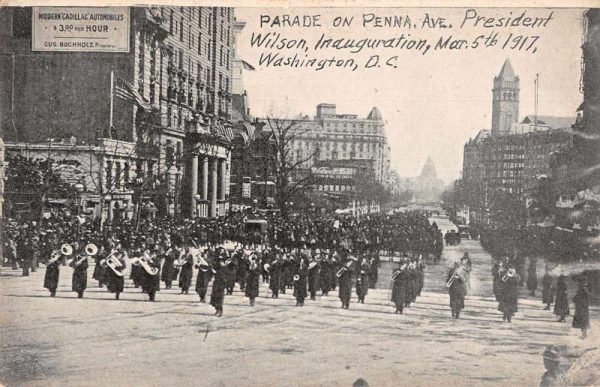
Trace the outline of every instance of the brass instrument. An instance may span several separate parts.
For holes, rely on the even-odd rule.
[[[343,274],[344,272],[349,270],[351,266],[353,261],[351,259],[350,261],[346,263],[346,265],[339,269],[337,273],[336,272],[336,277],[340,278]]]
[[[115,257],[115,253],[111,251],[111,253],[107,258],[103,259],[100,261],[100,265],[104,268],[109,267],[116,275],[120,277],[124,276],[124,272],[119,269],[122,265],[120,261]]]
[[[448,281],[446,285],[448,288],[451,287],[455,280],[458,279],[462,280],[463,282],[467,282],[467,277],[469,272],[468,268],[462,264],[457,268],[456,268],[453,274],[453,275]]]
[[[66,256],[70,256],[73,252],[73,248],[68,244],[63,244],[61,247],[61,254]]]
[[[297,273],[295,276],[294,274],[293,281],[296,282],[300,279],[300,277]]]
[[[400,268],[399,268],[395,270],[390,278],[391,280],[395,280],[399,275],[402,271],[406,270],[406,269],[408,265],[406,263],[402,265],[401,264]]]
[[[68,244],[63,244],[60,249],[56,250],[52,252],[51,257],[48,261],[46,265],[49,265],[54,263],[59,260],[62,256],[70,256],[73,252],[73,251],[72,247]]]
[[[313,260],[315,261],[310,262],[308,266],[308,269],[311,270],[315,267],[317,266],[318,262],[318,260]]]
[[[449,289],[451,287],[455,280],[459,278],[455,271],[452,276],[448,281],[446,285]]]
[[[77,261],[76,261],[74,266],[80,266],[83,262],[87,260],[88,256],[89,255],[84,255]],[[68,263],[70,265],[74,262],[74,258],[73,258],[69,260]]]
[[[145,251],[142,257],[133,258],[132,260],[132,264],[136,266],[140,266],[141,265],[147,273],[153,276],[157,274],[159,270],[156,268],[149,265],[152,260],[153,259],[149,256],[147,251]]]
[[[182,249],[181,251],[180,249],[180,254],[178,258],[178,259],[173,262],[173,266],[174,268],[178,268],[182,266],[186,263],[186,259],[184,259],[185,255],[185,251]]]
[[[501,280],[504,282],[505,282],[510,278],[512,277],[516,274],[516,270],[512,268],[510,268],[502,278]]]
[[[85,246],[85,251],[88,256],[94,256],[98,253],[98,249],[97,246],[92,243],[90,243]]]
[[[256,256],[255,255],[251,255],[249,258],[250,265],[249,268],[251,270],[256,270],[258,266],[258,260]]]

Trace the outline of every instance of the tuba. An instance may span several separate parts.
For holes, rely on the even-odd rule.
[[[111,253],[107,258],[103,259],[100,261],[100,265],[104,268],[109,267],[116,275],[120,277],[124,276],[124,274],[122,270],[122,263],[116,258],[115,253],[116,252],[111,252]]]
[[[88,256],[95,256],[98,252],[98,248],[92,243],[90,243],[85,246],[85,251]]]
[[[151,266],[150,267],[150,263],[153,259],[149,256],[147,251],[145,251],[142,257],[132,259],[132,264],[136,266],[140,266],[141,265],[148,274],[152,276],[158,274],[159,269]]]
[[[62,245],[60,250],[62,255],[68,256],[72,255],[73,251],[73,249],[70,245],[65,243],[65,244]]]

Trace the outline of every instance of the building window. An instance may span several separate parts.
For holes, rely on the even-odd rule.
[[[32,7],[14,7],[12,17],[12,36],[15,38],[31,38],[32,30]]]
[[[198,54],[201,55],[202,53],[202,36],[201,32],[198,36]]]
[[[183,19],[183,17],[181,17],[179,25],[180,38],[180,42],[181,40],[183,43],[184,37]]]
[[[129,183],[130,181],[130,163],[128,162],[126,162],[124,166],[124,172],[123,170],[124,177],[124,181],[125,183]]]
[[[106,186],[107,190],[110,190],[112,187],[112,161],[107,161],[106,166]]]
[[[173,34],[174,24],[174,12],[175,11],[171,10],[169,21],[169,26],[170,34]]]
[[[200,28],[202,28],[203,9],[201,6],[199,9],[198,26]]]

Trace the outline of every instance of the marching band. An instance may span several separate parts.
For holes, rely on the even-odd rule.
[[[47,262],[44,285],[54,297],[59,283],[60,267],[65,263],[73,269],[72,288],[81,299],[87,286],[87,272],[89,260],[95,262],[93,278],[97,280],[100,287],[106,286],[108,292],[115,294],[117,301],[125,289],[125,277],[128,266],[134,287],[140,286],[150,301],[155,301],[162,280],[166,289],[171,288],[173,280],[178,279],[182,294],[188,294],[192,282],[193,270],[197,270],[195,289],[201,303],[206,302],[209,285],[212,281],[210,303],[215,309],[215,315],[220,317],[223,313],[223,302],[225,295],[231,293],[236,282],[253,307],[259,294],[261,276],[268,283],[272,298],[278,298],[280,291],[292,289],[297,306],[303,306],[307,297],[314,301],[319,290],[324,297],[337,287],[342,309],[348,309],[354,287],[359,303],[364,303],[369,288],[374,286],[372,273],[378,269],[379,257],[371,252],[354,253],[351,249],[341,248],[337,250],[300,248],[282,248],[278,246],[229,244],[230,246],[207,244],[201,248],[190,238],[191,245],[185,247],[166,242],[162,249],[158,244],[152,249],[136,249],[131,251],[131,257],[118,240],[109,251],[90,242],[82,250],[77,243],[62,245],[60,249],[53,251]],[[405,255],[402,265],[392,277],[394,288],[392,299],[396,304],[396,310],[401,312],[404,307],[415,301],[423,286],[424,264],[421,257],[412,260]],[[397,287],[402,288],[401,296],[397,297]]]

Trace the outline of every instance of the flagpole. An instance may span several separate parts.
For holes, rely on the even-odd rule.
[[[111,65],[110,80],[110,103],[109,124],[109,129],[113,127],[113,118],[114,98],[114,71]]]

